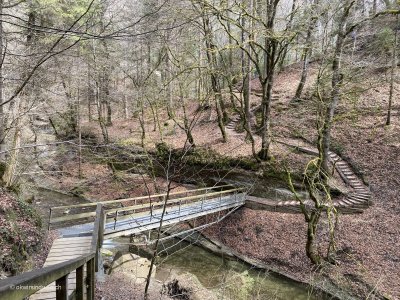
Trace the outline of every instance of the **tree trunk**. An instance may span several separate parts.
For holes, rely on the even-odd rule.
[[[15,174],[17,166],[21,143],[21,116],[16,116],[14,128],[15,131],[13,139],[12,148],[10,155],[6,165],[6,168],[3,175],[3,181],[6,187],[10,187],[14,184]],[[19,103],[17,111],[18,115],[22,112],[22,99],[19,99]]]
[[[310,219],[307,225],[308,225],[307,230],[307,235],[306,252],[307,256],[311,261],[313,263],[317,265],[321,265],[321,258],[316,247],[315,246],[315,240],[317,231],[317,227],[320,217],[320,212],[318,211],[313,211],[312,213],[311,211]]]
[[[345,25],[351,9],[355,2],[355,0],[348,1],[344,7],[344,11],[339,21],[338,26],[338,30],[335,49],[332,64],[332,74],[331,93],[330,102],[327,107],[322,128],[322,137],[321,146],[319,143],[319,151],[321,155],[322,159],[321,163],[322,169],[326,174],[329,174],[328,159],[328,154],[330,149],[331,137],[331,132],[332,124],[336,108],[340,100],[341,94],[341,86],[343,79],[343,74],[341,74],[341,61],[342,51],[344,43],[345,37]]]
[[[252,151],[253,157],[257,160],[259,160],[255,147],[255,140],[252,132],[250,104],[251,88],[250,84],[251,80],[251,61],[249,55],[248,57],[243,49],[241,52],[242,63],[243,85],[242,91],[243,95],[243,114],[244,118],[243,122],[244,128],[247,134],[246,139],[250,140],[252,147]],[[244,17],[242,19],[242,44],[244,44],[246,40],[246,35],[245,31],[246,25],[246,21]],[[251,21],[249,25],[249,40],[253,39],[253,21]],[[249,10],[249,11],[255,12],[255,0],[251,0]],[[250,42],[247,48],[249,54],[251,50]],[[242,5],[246,6],[246,1],[242,0]]]
[[[293,0],[291,9],[291,13],[286,28],[285,32],[290,32],[292,29],[293,25],[293,21],[295,13],[296,8],[297,0]],[[279,70],[282,70],[285,65],[285,61],[288,53],[289,47],[289,43],[287,43],[283,51],[282,55],[280,59],[279,66]]]
[[[1,153],[6,150],[5,149],[5,129],[6,125],[5,123],[4,108],[2,104],[3,102],[3,55],[4,57],[3,50],[3,23],[2,18],[3,18],[2,14],[3,10],[3,0],[0,0],[0,62],[1,60],[0,67],[0,161],[6,160],[5,159],[5,153]]]
[[[250,111],[250,97],[251,93],[250,88],[250,82],[251,78],[250,69],[250,59],[242,49],[241,54],[242,66],[243,82],[243,86],[242,91],[243,95],[244,117],[244,126],[246,130],[248,135],[250,135],[249,130],[251,129],[250,118],[251,118]],[[245,17],[242,17],[242,31],[241,35],[242,40],[242,44],[246,44],[245,43],[247,39],[246,32],[245,27],[246,29],[246,21]],[[247,7],[246,0],[242,0],[242,5],[251,11],[252,11],[252,0],[250,2],[250,7]],[[249,54],[251,50],[250,43],[248,47]],[[252,29],[250,28],[249,32],[252,32]]]
[[[161,73],[162,75],[162,79],[163,87],[165,98],[165,105],[167,109],[168,119],[172,119],[173,114],[172,107],[173,106],[172,99],[172,94],[171,69],[169,56],[167,47],[164,47],[165,54],[165,58],[164,60],[165,62],[164,67]]]
[[[316,25],[318,18],[316,14],[316,9],[315,9],[318,4],[318,0],[315,0],[313,6],[311,19],[308,27],[307,30],[306,38],[304,47],[302,55],[302,69],[301,78],[295,94],[294,100],[298,100],[301,99],[301,96],[308,76],[309,62],[310,51],[312,46],[312,33]]]
[[[390,125],[391,123],[391,116],[392,104],[394,89],[394,81],[396,73],[397,63],[397,54],[398,34],[398,25],[399,17],[397,14],[396,21],[396,25],[394,35],[395,33],[393,44],[392,63],[391,68],[390,87],[389,98],[388,109],[387,114],[386,125]]]
[[[87,100],[88,116],[88,120],[89,122],[93,121],[92,112],[92,108],[91,106],[93,101],[93,97],[94,93],[93,92],[93,88],[91,85],[90,65],[88,62],[87,67]]]
[[[269,148],[271,143],[270,120],[272,90],[274,82],[274,78],[276,70],[277,58],[276,50],[278,41],[268,35],[265,39],[264,66],[263,77],[261,80],[262,90],[262,118],[261,131],[262,143],[259,155],[260,159],[265,160],[269,160]],[[272,1],[268,1],[267,8],[266,26],[269,31],[273,32],[277,8],[280,0],[276,0]]]
[[[140,104],[140,108],[139,121],[141,129],[141,145],[144,149],[145,140],[146,136],[145,121],[145,116],[143,100],[139,100]]]
[[[106,106],[106,115],[107,117],[106,122],[106,126],[111,126],[112,124],[112,112],[110,96],[109,87],[109,83],[106,83],[105,89],[105,93],[104,94],[106,98],[105,102]],[[107,82],[109,79],[110,78],[107,78]]]
[[[223,100],[219,80],[217,74],[217,62],[216,53],[217,49],[213,42],[212,31],[209,19],[207,17],[203,6],[203,27],[205,35],[205,40],[207,52],[207,58],[210,68],[211,87],[214,93],[218,122],[218,125],[222,134],[223,142],[227,142],[227,138],[224,121],[224,114],[227,112],[224,112]]]
[[[377,11],[377,0],[373,0],[372,13],[372,15],[376,15]]]
[[[164,216],[166,213],[167,204],[168,202],[171,189],[171,181],[169,181],[165,198],[163,206],[162,211],[160,222],[160,224],[157,231],[157,236],[151,261],[149,271],[146,282],[144,297],[145,300],[150,300],[149,297],[148,291],[151,279],[151,276],[158,252],[158,247],[161,236],[161,231],[162,229]]]
[[[188,115],[187,117],[186,105],[183,92],[182,86],[180,83],[179,88],[180,95],[183,114],[183,120],[184,124],[183,128],[185,132],[187,137],[187,141],[189,142],[190,146],[191,147],[195,147],[194,138],[193,138],[191,125],[189,122]]]
[[[99,125],[100,126],[103,137],[104,143],[107,144],[109,143],[109,139],[108,134],[107,127],[105,123],[102,111],[102,107],[100,98],[100,88],[97,82],[96,83],[96,103],[98,115],[98,119]]]
[[[261,124],[262,129],[261,134],[262,140],[261,149],[259,155],[261,160],[269,160],[269,150],[271,142],[270,116],[271,108],[272,87],[273,85],[273,74],[269,79],[267,83],[263,85],[262,90],[263,90],[262,97],[262,126]]]
[[[77,112],[78,132],[78,175],[81,180],[83,178],[82,165],[82,126],[81,113],[81,109],[80,90],[78,86],[77,97]]]

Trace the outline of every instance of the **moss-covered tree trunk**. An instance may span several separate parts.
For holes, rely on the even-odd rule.
[[[6,128],[4,113],[4,109],[2,104],[3,102],[3,63],[1,63],[0,66],[0,162],[4,160],[5,158],[5,153],[2,152],[5,151],[5,126]],[[3,0],[0,0],[0,57],[3,58],[3,23],[2,19],[3,5]]]
[[[321,258],[318,252],[318,250],[315,244],[315,241],[317,232],[317,228],[321,213],[320,211],[312,211],[309,220],[307,224],[307,234],[306,253],[307,257],[311,260],[312,263],[317,265],[321,264]]]
[[[331,92],[330,101],[327,106],[322,131],[322,141],[320,151],[322,158],[322,168],[326,174],[329,174],[328,162],[331,140],[331,131],[336,108],[341,98],[341,87],[343,80],[343,76],[341,66],[342,53],[346,34],[346,23],[351,9],[355,2],[354,0],[347,0],[344,6],[342,15],[339,20],[337,26],[338,28],[335,48],[332,63],[332,71]]]
[[[215,103],[218,121],[218,126],[221,132],[222,136],[224,142],[227,142],[227,136],[225,128],[225,122],[227,118],[226,111],[224,110],[224,106],[221,89],[217,72],[217,59],[216,54],[217,48],[213,42],[213,35],[211,25],[203,4],[202,9],[203,28],[205,36],[205,41],[207,52],[207,60],[209,65],[210,71],[211,86],[214,94],[215,99]]]

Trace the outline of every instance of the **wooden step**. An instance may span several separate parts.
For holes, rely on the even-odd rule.
[[[357,194],[353,194],[346,196],[350,199],[355,199],[361,201],[365,201],[370,199],[370,197],[368,196],[361,196]]]
[[[371,196],[371,193],[367,190],[363,190],[365,191],[356,191],[356,194],[368,196]]]
[[[351,184],[357,187],[365,187],[361,181],[359,180],[356,181],[354,180],[350,182]]]
[[[340,200],[336,202],[335,205],[336,206],[342,207],[347,206],[348,206],[348,204],[342,200]]]

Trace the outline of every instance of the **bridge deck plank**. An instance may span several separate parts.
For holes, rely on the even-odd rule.
[[[44,267],[67,261],[85,254],[89,253],[91,249],[91,237],[85,237],[75,237],[69,238],[65,237],[59,238],[55,240],[44,265]],[[56,299],[56,287],[54,282],[39,291],[30,297],[31,300],[45,300]],[[75,271],[69,274],[68,281],[68,294],[71,295],[75,289],[76,277],[76,273]]]

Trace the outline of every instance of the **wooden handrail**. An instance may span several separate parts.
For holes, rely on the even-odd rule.
[[[56,289],[56,299],[64,299],[68,292],[67,278],[70,273],[76,270],[76,299],[81,300],[84,294],[83,289],[86,284],[87,288],[87,299],[94,299],[95,279],[95,270],[98,271],[99,255],[99,250],[102,245],[103,241],[105,214],[103,207],[101,203],[97,204],[95,226],[92,234],[91,249],[89,253],[73,259],[54,265],[28,272],[23,273],[19,275],[0,280],[0,299],[15,300],[20,300],[33,294],[52,283],[56,281],[56,285],[60,285],[61,289]],[[86,263],[87,271],[87,280],[85,285],[83,278],[83,267]]]
[[[96,215],[96,219],[94,225],[92,236],[91,246],[92,252],[95,252],[95,268],[96,272],[98,272],[99,262],[100,257],[99,254],[99,250],[102,246],[103,242],[103,238],[105,222],[105,213],[103,205],[100,203],[97,204]]]
[[[153,198],[167,196],[167,193],[163,193],[161,194],[156,194],[152,195],[129,198],[122,199],[110,200],[95,202],[87,203],[72,205],[64,206],[52,207],[53,211],[57,209],[63,209],[76,208],[90,206],[97,206],[98,202],[104,205],[117,203],[129,201],[139,200]],[[231,187],[231,185],[221,185],[223,186],[218,186],[203,188],[192,190],[182,191],[169,193],[169,196],[195,192],[200,191],[217,189],[218,188],[222,188]]]
[[[15,276],[0,280],[0,299],[12,300],[16,299],[20,300],[31,295],[60,278],[70,273],[94,258],[95,253],[90,253],[71,260],[25,273]]]

